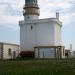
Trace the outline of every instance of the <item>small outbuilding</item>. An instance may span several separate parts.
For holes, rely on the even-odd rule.
[[[0,42],[0,59],[15,59],[19,54],[19,45],[15,44],[6,43]]]

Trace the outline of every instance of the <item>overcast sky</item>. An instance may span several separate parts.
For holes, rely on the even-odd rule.
[[[40,17],[38,18],[48,18],[55,17],[55,13],[58,12],[60,13],[60,20],[61,20],[63,25],[62,30],[62,44],[66,46],[66,48],[70,48],[70,44],[74,45],[73,46],[73,50],[75,50],[75,0],[38,0],[39,5],[40,9]],[[23,11],[22,9],[25,2],[23,1],[25,0],[0,0],[0,41],[3,42],[15,43],[19,43],[19,37],[20,39],[19,34],[19,27],[18,22],[19,20],[23,20],[22,11]]]

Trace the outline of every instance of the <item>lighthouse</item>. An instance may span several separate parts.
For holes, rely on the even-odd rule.
[[[64,58],[65,54],[64,55],[65,50],[64,52],[64,47],[62,46],[61,37],[61,31],[62,23],[59,19],[59,14],[57,11],[56,16],[55,18],[51,18],[39,19],[40,12],[39,11],[38,1],[36,0],[25,0],[25,4],[23,8],[23,13],[24,19],[25,20],[19,21],[20,31],[20,51],[34,51],[35,53],[35,58]]]
[[[38,4],[37,0],[25,0],[25,4],[23,8],[23,13],[25,21],[26,20],[34,20],[39,18],[39,13],[40,15],[39,10]]]

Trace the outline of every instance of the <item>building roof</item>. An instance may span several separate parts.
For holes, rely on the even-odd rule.
[[[19,44],[15,44],[11,43],[0,42],[0,44],[10,45],[19,46]]]

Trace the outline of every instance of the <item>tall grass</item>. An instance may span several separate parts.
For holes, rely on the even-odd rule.
[[[0,75],[75,75],[75,59],[65,59],[61,60],[51,59],[49,60],[23,60],[19,61],[21,60],[16,61],[18,60],[10,61],[0,61]]]

